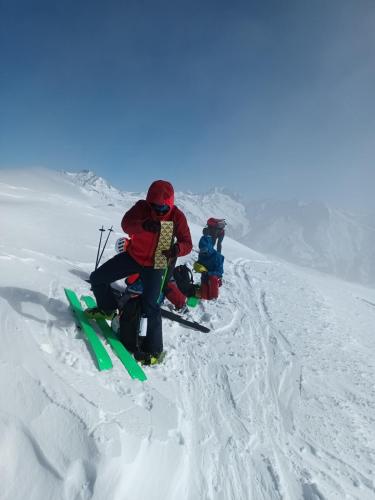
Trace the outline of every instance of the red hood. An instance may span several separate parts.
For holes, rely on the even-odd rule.
[[[153,182],[149,188],[146,199],[147,203],[154,203],[160,205],[168,205],[171,209],[174,204],[174,190],[172,185],[168,181],[158,180]]]

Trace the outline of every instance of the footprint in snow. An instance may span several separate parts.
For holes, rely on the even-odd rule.
[[[140,394],[139,394],[136,399],[136,403],[140,406],[144,408],[148,411],[151,411],[153,407],[153,396],[148,393],[144,392]]]

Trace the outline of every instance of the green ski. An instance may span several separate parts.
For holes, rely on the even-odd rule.
[[[132,355],[128,352],[115,333],[104,319],[95,320],[100,328],[103,334],[111,346],[113,350],[119,358],[130,375],[133,379],[137,379],[141,381],[147,380],[147,376]],[[81,298],[89,308],[96,307],[96,303],[93,297],[89,296],[82,296]]]
[[[76,318],[78,326],[80,327],[85,334],[100,371],[109,369],[113,367],[113,365],[108,353],[99,338],[96,332],[89,322],[85,315],[80,302],[75,292],[65,288],[64,290],[72,310]]]

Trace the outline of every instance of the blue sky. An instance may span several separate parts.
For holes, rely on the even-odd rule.
[[[141,190],[156,177],[171,180],[179,190],[203,191],[216,186],[224,186],[249,198],[288,198],[319,199],[343,206],[375,208],[373,189],[375,182],[375,4],[374,0],[196,1],[121,0],[95,1],[39,1],[0,0],[0,168],[12,168],[36,165],[69,170],[92,169],[119,187],[128,190]]]

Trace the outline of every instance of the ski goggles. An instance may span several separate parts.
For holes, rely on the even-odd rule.
[[[160,214],[166,214],[169,210],[170,209],[169,205],[164,204],[162,205],[157,204],[153,203],[150,203],[150,204],[154,211]]]

